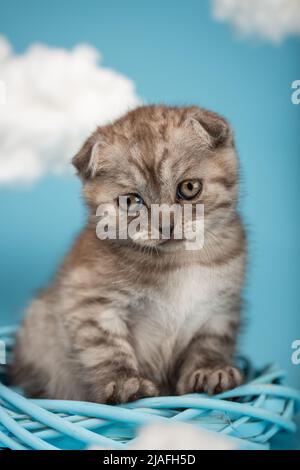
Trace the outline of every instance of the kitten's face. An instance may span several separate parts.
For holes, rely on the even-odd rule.
[[[120,216],[123,224],[125,212],[127,226],[138,216],[141,223],[138,231],[127,230],[130,241],[145,246],[155,246],[165,249],[172,244],[180,245],[180,240],[174,240],[178,223],[182,224],[182,242],[190,234],[191,226],[194,230],[202,215],[197,214],[195,209],[197,204],[204,204],[204,230],[215,231],[235,212],[237,189],[237,161],[230,130],[225,120],[216,114],[195,107],[187,108],[171,108],[156,106],[139,108],[131,112],[112,125],[98,129],[86,142],[81,150],[74,158],[73,162],[84,182],[84,193],[91,210],[95,215],[97,207],[105,204],[117,213],[117,239],[119,234]],[[165,217],[161,215],[151,218],[162,204]],[[194,212],[183,214],[188,204]],[[165,213],[172,208],[169,216]]]

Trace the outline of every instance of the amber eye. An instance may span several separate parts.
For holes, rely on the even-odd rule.
[[[140,210],[143,207],[144,203],[143,199],[137,194],[131,193],[133,194],[129,194],[122,196],[120,196],[118,201],[121,208],[125,210],[130,214],[133,214]]]
[[[177,198],[179,199],[190,200],[199,195],[202,189],[202,183],[200,180],[196,179],[192,179],[190,180],[186,180],[180,183],[177,188]]]

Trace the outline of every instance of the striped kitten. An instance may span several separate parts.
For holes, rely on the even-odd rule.
[[[96,129],[72,161],[83,182],[83,192],[90,214],[86,225],[61,267],[53,283],[32,303],[18,336],[11,373],[14,383],[22,386],[28,395],[61,399],[87,400],[104,403],[126,402],[141,397],[168,394],[182,394],[202,391],[212,394],[238,386],[243,378],[233,362],[237,335],[240,323],[241,292],[244,276],[246,245],[244,231],[236,209],[238,185],[238,164],[231,130],[225,119],[215,113],[196,107],[145,106],[132,111],[111,125]],[[128,206],[150,207],[153,203],[204,204],[205,220],[204,248],[191,251],[185,249],[184,241],[134,239],[99,240],[96,235],[96,209],[100,203],[111,203],[116,206],[119,195],[127,195]]]

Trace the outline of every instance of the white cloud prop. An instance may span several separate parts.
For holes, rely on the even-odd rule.
[[[268,40],[277,44],[286,37],[294,35],[300,35],[300,0],[212,0],[213,12],[214,18],[219,21],[223,21],[231,23],[237,32],[244,36],[248,36],[256,38]]]
[[[197,428],[187,423],[167,423],[165,424],[154,424],[146,426],[140,430],[140,433],[130,446],[131,449],[170,450],[227,450],[232,450],[237,449],[236,441],[232,440],[226,436],[221,434],[211,432],[204,429]]]
[[[88,134],[98,125],[104,124],[118,117],[123,113],[139,104],[133,82],[124,76],[102,66],[99,53],[89,45],[80,45],[71,50],[52,48],[42,45],[33,45],[23,54],[16,56],[6,38],[0,37],[0,80],[2,92],[2,99],[0,103],[0,184],[30,183],[47,174],[61,174],[71,170],[70,160]],[[5,101],[3,96],[5,86]]]

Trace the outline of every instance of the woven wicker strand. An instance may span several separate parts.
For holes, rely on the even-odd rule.
[[[225,435],[232,440],[238,449],[265,449],[269,448],[271,438],[281,431],[296,432],[296,426],[293,419],[300,406],[300,392],[282,385],[285,373],[274,365],[267,367],[264,371],[256,372],[251,368],[249,363],[243,363],[248,383],[235,389],[210,397],[204,394],[192,394],[181,396],[157,397],[143,399],[120,406],[115,406],[75,401],[32,399],[25,398],[20,392],[5,385],[6,381],[6,366],[0,366],[0,447],[18,450],[33,449],[43,450],[62,449],[82,449],[93,444],[108,449],[127,449],[132,445],[140,427],[150,423],[167,422],[187,422],[201,428]],[[11,349],[14,342],[15,327],[0,328],[0,339],[7,347],[7,362],[9,363]]]

